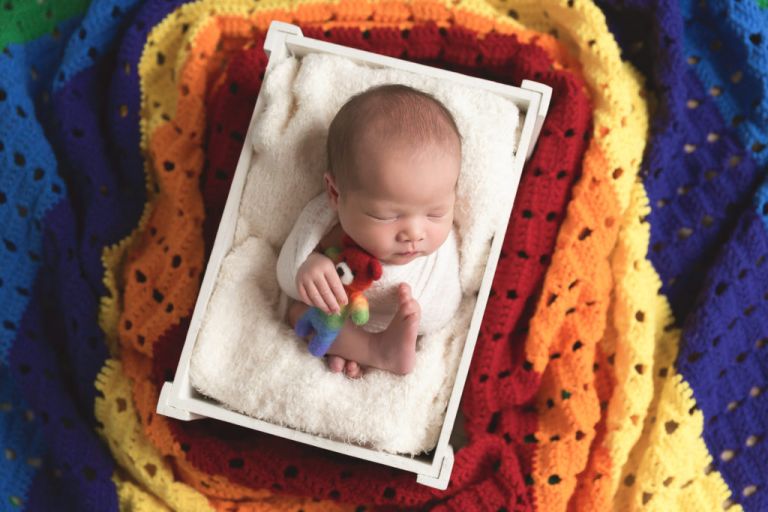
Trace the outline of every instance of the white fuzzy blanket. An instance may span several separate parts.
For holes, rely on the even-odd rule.
[[[272,67],[261,89],[262,105],[252,132],[253,159],[243,194],[233,247],[222,265],[192,356],[189,376],[193,387],[232,409],[280,425],[388,452],[414,454],[430,450],[437,442],[494,232],[503,222],[513,196],[512,163],[517,140],[519,112],[513,103],[493,94],[397,70],[366,68],[338,56],[310,55],[299,60],[290,58]],[[464,293],[458,313],[444,328],[420,338],[414,372],[404,377],[377,370],[368,370],[363,378],[355,381],[328,371],[323,360],[310,355],[305,345],[281,319],[278,311],[281,295],[275,273],[278,252],[303,207],[322,190],[327,128],[338,109],[350,96],[380,83],[403,83],[431,93],[443,102],[454,115],[463,139],[463,156],[455,218],[461,264],[460,283]]]

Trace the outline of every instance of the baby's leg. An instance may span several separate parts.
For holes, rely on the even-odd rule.
[[[371,366],[403,375],[411,372],[415,361],[415,349],[421,312],[418,304],[411,295],[410,286],[401,283],[399,291],[399,306],[398,311],[389,326],[382,333],[369,333],[347,321],[328,352],[367,366]]]
[[[329,364],[334,371],[334,366],[338,367],[341,363],[331,358],[338,357],[346,361],[343,366],[350,377],[360,376],[359,365],[371,366],[402,375],[410,373],[415,362],[415,348],[421,312],[417,301],[412,297],[410,287],[406,284],[401,284],[399,291],[399,308],[394,318],[385,331],[378,333],[369,333],[347,320],[337,338],[328,350]],[[293,326],[307,308],[304,304],[294,303],[289,311],[289,320]],[[357,365],[349,365],[355,361]]]

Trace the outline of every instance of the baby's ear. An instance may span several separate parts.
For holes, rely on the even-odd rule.
[[[335,211],[338,209],[339,196],[339,192],[333,176],[327,171],[324,175],[324,182],[327,195],[328,196],[331,208]]]
[[[369,274],[373,280],[377,280],[381,278],[383,272],[381,264],[377,259],[370,259],[368,266],[368,270]]]

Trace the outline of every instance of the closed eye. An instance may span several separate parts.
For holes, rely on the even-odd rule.
[[[447,213],[442,213],[440,214],[429,214],[428,217],[434,219],[439,219],[445,217]]]
[[[375,220],[380,221],[392,221],[397,220],[398,216],[380,216],[372,214],[366,214],[370,217]]]

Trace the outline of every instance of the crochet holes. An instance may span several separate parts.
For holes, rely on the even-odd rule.
[[[87,481],[95,481],[97,474],[94,468],[90,467],[91,466],[87,466],[83,468],[83,475]]]
[[[728,284],[723,282],[719,282],[721,283],[718,283],[715,289],[715,296],[719,296],[723,295],[728,288]]]
[[[742,494],[745,498],[748,497],[752,496],[756,491],[757,493],[757,486],[753,485],[748,485],[743,489]]]
[[[681,227],[683,228],[679,228],[677,232],[677,236],[678,240],[685,240],[689,238],[690,238],[693,233],[693,229],[692,229],[688,227]]]

